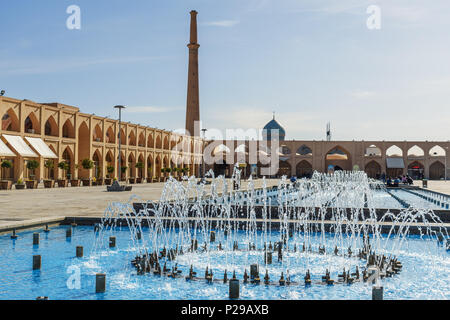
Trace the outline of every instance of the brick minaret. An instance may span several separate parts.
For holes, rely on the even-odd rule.
[[[191,136],[200,134],[199,122],[200,118],[199,101],[199,88],[198,65],[198,50],[200,46],[197,42],[197,11],[191,11],[190,42],[188,45],[189,51],[188,85],[187,92],[186,124],[186,129]]]

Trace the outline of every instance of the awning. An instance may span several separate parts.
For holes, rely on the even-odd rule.
[[[387,158],[386,160],[387,168],[398,169],[403,169],[405,168],[403,158]]]
[[[41,138],[39,138],[25,137],[25,138],[31,145],[43,158],[50,159],[56,159],[58,158],[54,153]]]
[[[0,142],[0,156],[9,157],[14,157],[16,156],[6,145],[1,139]]]
[[[7,135],[3,134],[2,136],[6,139],[9,144],[17,153],[23,157],[30,157],[37,158],[38,156],[27,144],[22,138],[23,137],[17,136]]]

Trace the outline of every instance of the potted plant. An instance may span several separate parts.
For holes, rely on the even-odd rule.
[[[12,187],[12,182],[9,180],[1,180],[0,183],[0,189],[5,190],[10,190]],[[7,168],[8,169],[12,168],[12,162],[9,160],[3,160],[1,164],[2,176],[6,175],[4,173],[4,172]]]
[[[58,179],[58,187],[60,187],[62,188],[67,186],[67,179],[63,178],[67,176],[67,172],[70,168],[69,164],[67,162],[63,161],[58,163],[58,168],[62,169],[66,173],[64,174],[62,179]]]
[[[136,178],[134,177],[129,177],[129,183],[132,184],[136,183]]]
[[[142,183],[142,171],[145,166],[145,164],[141,162],[137,162],[135,167],[138,168],[139,172],[139,176],[136,180],[136,183]]]
[[[15,184],[15,188],[19,190],[21,190],[25,188],[25,185],[22,179],[18,179],[17,183]]]
[[[83,168],[83,169],[88,170],[92,169],[94,167],[94,163],[92,160],[88,159],[83,159],[81,164]],[[92,182],[90,178],[86,178],[88,179],[82,179],[83,186],[91,186],[92,184]]]
[[[26,182],[26,185],[27,189],[33,189],[37,188],[38,181],[35,180],[35,171],[39,166],[39,162],[36,160],[29,160],[26,165],[27,169],[31,171],[30,178],[32,179],[28,179]]]
[[[182,169],[182,171],[184,175],[188,175],[189,173],[189,169],[190,168],[186,167]]]
[[[78,187],[80,184],[80,180],[78,178],[74,179],[72,179],[70,174],[67,175],[72,187]],[[79,166],[78,164],[75,164],[75,169],[78,170]]]
[[[105,184],[107,185],[111,185],[112,181],[111,176],[113,173],[115,169],[113,166],[107,166],[107,178],[105,178]]]
[[[52,160],[48,160],[44,162],[44,167],[48,169],[48,177],[50,177],[50,173],[51,171],[54,167],[54,161]],[[54,180],[50,179],[46,179],[45,181],[44,179],[44,187],[47,188],[53,188],[54,186]]]
[[[126,172],[126,170],[129,168],[126,166],[121,166],[121,180],[125,180],[122,178],[123,176]]]

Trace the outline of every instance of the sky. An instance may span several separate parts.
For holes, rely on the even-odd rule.
[[[325,140],[326,123],[330,121],[334,140],[450,140],[450,3],[446,0],[326,0],[78,0],[2,1],[0,24],[0,89],[6,90],[6,96],[40,102],[58,102],[79,107],[81,112],[117,118],[113,105],[122,104],[128,106],[123,115],[123,120],[168,130],[184,128],[185,117],[190,9],[198,11],[200,106],[203,127],[211,129],[261,129],[276,114],[276,120],[286,129],[286,140]],[[71,4],[79,6],[81,14],[81,29],[67,29],[66,22],[70,15],[66,11]],[[380,29],[369,29],[366,22],[373,14],[367,12],[368,6],[377,5],[380,11]]]

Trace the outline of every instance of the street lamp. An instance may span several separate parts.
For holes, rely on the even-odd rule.
[[[119,133],[118,137],[119,141],[118,158],[119,182],[121,179],[121,140],[121,113],[122,109],[125,109],[125,106],[119,105],[117,105],[113,107],[119,110]]]
[[[204,156],[205,158],[204,150],[204,146],[202,152],[203,153],[202,158],[202,176],[204,180],[205,177],[205,161]],[[203,141],[204,139],[203,144],[205,141],[206,137],[206,133],[207,129],[205,128],[204,127],[201,131],[203,132]]]

